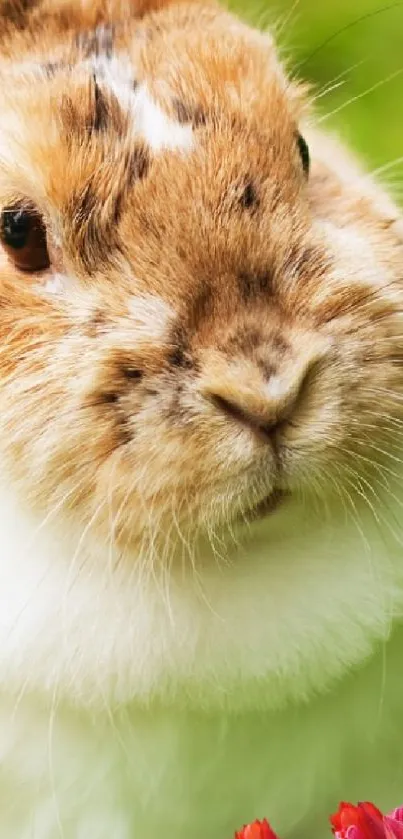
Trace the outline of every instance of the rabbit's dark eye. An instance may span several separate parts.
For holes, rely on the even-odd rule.
[[[304,171],[307,176],[309,174],[310,166],[310,157],[309,148],[305,140],[300,133],[298,136],[297,141]]]
[[[19,270],[29,272],[43,271],[49,267],[49,258],[46,237],[46,230],[42,218],[33,207],[17,206],[4,208],[1,213],[0,230],[0,238],[4,248],[14,264]]]

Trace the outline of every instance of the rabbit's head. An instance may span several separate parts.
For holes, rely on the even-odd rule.
[[[113,516],[116,542],[129,549],[149,534],[163,539],[175,520],[184,528],[225,527],[271,513],[284,497],[316,488],[321,496],[340,491],[346,479],[359,492],[362,480],[373,485],[398,444],[403,410],[402,241],[396,209],[338,149],[305,124],[304,92],[286,78],[270,38],[248,28],[215,7],[183,4],[121,23],[84,15],[62,2],[57,14],[33,12],[27,24],[10,25],[0,64],[0,203],[1,207],[0,330],[0,432],[3,464],[29,505],[42,511],[58,505],[58,515],[74,514],[103,534]]]

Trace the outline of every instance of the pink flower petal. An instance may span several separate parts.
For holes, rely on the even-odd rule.
[[[345,839],[363,839],[363,835],[358,826],[354,825],[350,825],[352,826],[348,827],[345,833]]]
[[[403,839],[403,821],[394,818],[390,816],[384,816],[385,833],[389,839]]]

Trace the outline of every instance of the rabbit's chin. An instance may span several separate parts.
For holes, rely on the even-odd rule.
[[[401,495],[396,491],[349,506],[348,497],[323,505],[288,497],[272,514],[246,525],[223,545],[218,533],[197,545],[183,544],[179,562],[164,563],[151,546],[138,555],[115,556],[112,544],[96,542],[88,529],[54,522],[55,512],[40,522],[24,512],[4,480],[0,494],[3,541],[0,560],[0,684],[7,693],[22,690],[51,691],[83,705],[104,707],[104,703],[163,701],[212,708],[275,708],[326,689],[343,672],[367,658],[377,644],[389,635],[392,619],[403,614],[403,592]]]

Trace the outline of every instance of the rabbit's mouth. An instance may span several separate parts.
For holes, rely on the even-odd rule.
[[[264,498],[254,507],[249,510],[244,517],[248,523],[270,516],[280,507],[289,495],[287,491],[280,489],[274,489],[269,495]]]

